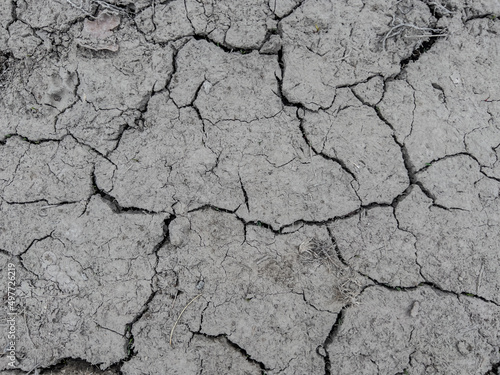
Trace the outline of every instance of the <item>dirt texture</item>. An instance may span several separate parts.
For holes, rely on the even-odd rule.
[[[245,0],[7,0],[0,2],[0,268],[2,285],[0,374],[124,374],[267,374],[500,375],[500,72],[500,2],[496,0]]]

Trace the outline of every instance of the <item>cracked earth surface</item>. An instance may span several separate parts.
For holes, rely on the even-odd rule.
[[[0,3],[0,258],[3,294],[0,370],[1,374],[326,374],[463,374],[494,375],[500,373],[500,23],[500,2],[487,0],[169,0],[5,0]],[[9,359],[8,318],[15,311],[15,360]],[[16,268],[14,298],[7,289],[11,267]]]

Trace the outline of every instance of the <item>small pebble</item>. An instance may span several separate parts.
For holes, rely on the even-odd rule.
[[[203,88],[206,94],[209,94],[210,90],[212,86],[212,84],[210,82],[206,81],[204,81],[203,86]]]
[[[419,307],[420,305],[418,301],[415,301],[412,307],[410,314],[411,317],[415,317],[417,316],[419,311]]]

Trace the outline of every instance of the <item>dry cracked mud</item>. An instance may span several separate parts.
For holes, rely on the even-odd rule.
[[[0,2],[0,268],[2,285],[0,374],[54,374],[265,374],[500,375],[500,20],[499,0],[244,0],[4,0]]]

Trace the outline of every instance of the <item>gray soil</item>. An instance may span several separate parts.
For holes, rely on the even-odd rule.
[[[0,349],[0,374],[45,374],[208,374],[401,375],[430,374],[500,375],[500,20],[499,0],[135,0],[1,0],[0,5],[0,266],[2,289]],[[8,318],[15,318],[14,352],[11,348]]]

